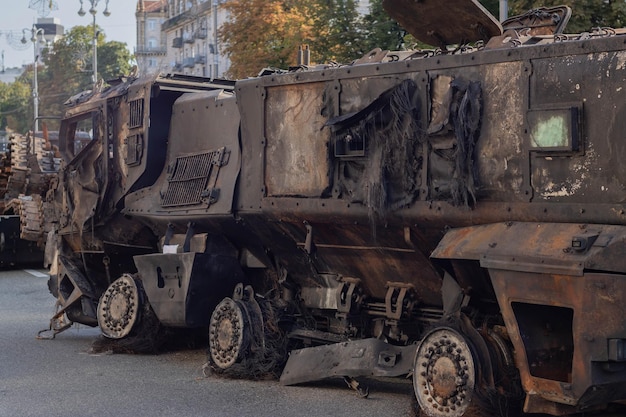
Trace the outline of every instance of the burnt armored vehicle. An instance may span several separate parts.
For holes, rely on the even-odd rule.
[[[50,328],[57,333],[73,322],[99,326],[106,337],[121,342],[150,335],[150,327],[208,328],[209,360],[214,369],[247,374],[282,368],[281,381],[287,385],[331,377],[344,377],[357,388],[355,377],[412,375],[417,403],[428,417],[462,416],[518,404],[525,412],[565,415],[605,408],[626,398],[626,164],[626,31],[603,28],[574,36],[561,33],[571,11],[566,7],[535,10],[500,24],[474,1],[451,1],[444,17],[461,16],[450,32],[411,21],[412,15],[427,23],[439,13],[435,2],[386,0],[385,7],[418,37],[441,48],[433,51],[374,51],[351,65],[313,67],[230,82],[176,75],[121,79],[109,88],[73,97],[61,125],[59,147],[66,163],[48,197],[58,210],[47,248],[55,248],[50,286],[59,306]],[[71,140],[79,130],[92,132],[92,141],[76,153]]]
[[[12,268],[18,265],[41,265],[43,261],[44,235],[49,224],[45,224],[43,217],[46,212],[42,200],[50,185],[50,181],[55,178],[60,162],[60,158],[55,158],[54,152],[47,138],[48,132],[40,136],[36,136],[31,132],[25,135],[10,131],[0,131],[0,268]]]

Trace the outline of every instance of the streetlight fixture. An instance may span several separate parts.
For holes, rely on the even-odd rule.
[[[89,12],[93,17],[93,73],[92,78],[94,85],[94,87],[97,82],[97,40],[96,23],[96,19],[97,7],[100,0],[88,0],[91,6]],[[82,17],[87,14],[83,8],[83,0],[80,0],[80,8],[77,14]],[[105,9],[102,14],[107,18],[111,14],[108,7],[109,0],[106,0]]]
[[[39,104],[38,87],[38,80],[37,76],[39,56],[39,45],[45,45],[46,43],[44,36],[44,28],[38,28],[34,25],[30,30],[31,35],[30,41],[33,43],[34,56],[33,63],[33,69],[34,73],[33,80],[33,93],[32,91],[33,98],[34,120],[34,132],[38,132],[38,120],[39,116],[38,111]],[[22,44],[26,44],[28,41],[25,35],[30,29],[22,29],[23,36],[21,40]]]

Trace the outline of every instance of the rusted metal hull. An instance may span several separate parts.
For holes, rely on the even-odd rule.
[[[432,256],[439,259],[475,260],[488,271],[514,349],[516,362],[524,388],[529,393],[526,399],[526,410],[540,410],[544,412],[565,414],[577,410],[591,409],[606,402],[606,392],[622,397],[626,371],[621,347],[624,342],[626,318],[622,297],[626,288],[623,254],[626,229],[622,226],[606,226],[575,224],[523,223],[507,223],[458,229],[449,233]],[[517,242],[525,242],[523,248]]]
[[[498,403],[490,395],[512,404],[520,401],[525,412],[561,415],[601,408],[626,398],[625,258],[626,220],[624,154],[626,55],[622,31],[581,36],[517,34],[514,42],[499,37],[486,48],[427,54],[380,53],[376,62],[271,75],[229,83],[190,77],[163,76],[128,80],[71,105],[61,126],[60,147],[68,161],[52,194],[58,222],[49,241],[60,256],[51,285],[59,299],[60,311],[76,321],[94,324],[100,295],[121,275],[142,281],[131,299],[145,300],[162,324],[179,327],[210,324],[210,356],[220,373],[237,366],[237,374],[258,376],[266,362],[280,367],[294,348],[283,380],[293,384],[324,377],[413,373],[416,399],[431,416],[463,415],[476,404]],[[95,133],[92,141],[75,155],[69,139],[86,127]]]

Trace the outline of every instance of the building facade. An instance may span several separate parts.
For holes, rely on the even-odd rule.
[[[162,30],[162,26],[168,15],[168,5],[167,0],[150,0],[146,1],[140,0],[137,4],[136,16],[137,30],[137,39],[135,51],[135,55],[140,74],[145,74],[156,73],[162,71],[166,71],[168,66],[166,40],[165,34]]]
[[[45,40],[48,45],[51,45],[55,42],[60,39],[64,36],[64,27],[61,23],[59,18],[51,17],[53,18],[38,18],[36,23],[34,26],[38,29],[43,30],[43,35]]]
[[[152,0],[148,1],[138,1],[136,14],[137,22],[137,46],[135,52],[137,62],[141,73],[168,72],[215,78],[224,78],[224,74],[229,68],[230,62],[220,43],[218,32],[220,27],[229,17],[224,5],[229,0]],[[363,15],[369,13],[370,0],[357,0],[357,11]]]
[[[168,0],[168,17],[162,25],[162,30],[166,39],[167,51],[167,60],[169,64],[168,71],[191,75],[202,76],[214,78],[223,78],[230,64],[227,56],[223,54],[218,35],[218,29],[227,20],[227,13],[223,5],[227,0]]]

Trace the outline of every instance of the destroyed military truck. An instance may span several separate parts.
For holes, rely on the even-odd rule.
[[[209,363],[215,371],[253,377],[276,369],[285,385],[342,376],[365,396],[359,377],[412,375],[417,405],[427,417],[497,415],[494,410],[518,407],[527,413],[566,415],[605,409],[626,399],[626,139],[626,30],[603,28],[580,34],[566,34],[569,7],[541,8],[499,23],[474,0],[448,1],[444,11],[436,1],[385,0],[384,5],[392,17],[434,49],[395,52],[375,50],[351,64],[305,66],[234,82],[180,75],[123,78],[71,98],[60,128],[59,147],[65,163],[46,198],[57,210],[46,242],[51,266],[50,288],[58,303],[50,328],[55,335],[74,322],[100,327],[107,340],[124,343],[157,334],[153,329],[207,329]],[[77,131],[91,132],[92,140],[77,152],[73,141]]]
[[[10,131],[0,131],[0,268],[12,268],[18,266],[41,266],[44,257],[43,252],[47,228],[52,227],[52,223],[45,223],[46,210],[42,198],[46,193],[59,168],[61,158],[56,158],[46,131],[37,133],[29,132],[24,135]]]

